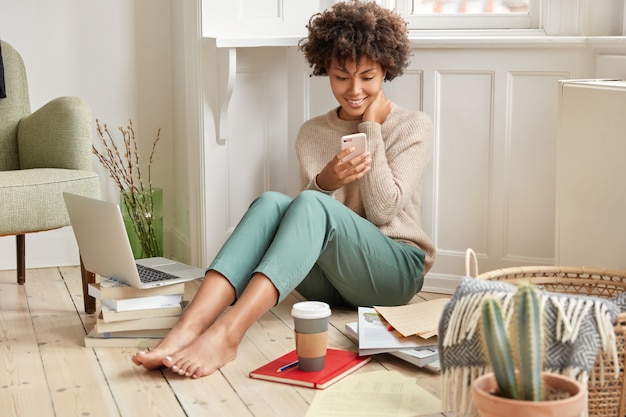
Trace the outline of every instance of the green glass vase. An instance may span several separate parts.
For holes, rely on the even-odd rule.
[[[121,192],[120,201],[120,205],[126,230],[133,253],[135,259],[163,256],[163,212],[162,197],[163,193],[161,188],[154,188],[150,190],[132,192],[127,190]]]

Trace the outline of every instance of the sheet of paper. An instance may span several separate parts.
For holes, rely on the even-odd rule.
[[[405,349],[410,349],[424,347],[437,347],[437,338],[432,338],[427,340],[415,335],[411,336],[405,337],[395,330],[390,328],[390,323],[383,319],[379,313],[373,308],[360,306],[358,309],[358,335],[359,353],[362,355],[381,353]]]
[[[398,332],[404,336],[419,335],[425,333],[423,337],[436,335],[440,319],[445,305],[451,298],[447,297],[402,306],[388,307],[375,306],[376,311],[386,319]]]
[[[317,392],[305,417],[412,417],[433,414],[441,412],[441,404],[440,400],[417,384],[415,378],[404,376],[397,372],[384,370],[351,375],[334,385],[324,390]]]

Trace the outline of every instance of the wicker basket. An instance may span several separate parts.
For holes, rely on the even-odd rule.
[[[579,267],[553,266],[536,266],[514,267],[495,270],[479,274],[474,253],[468,251],[468,258],[466,262],[466,272],[480,279],[502,281],[514,284],[522,280],[531,282],[553,292],[609,298],[626,291],[626,271],[622,271]],[[626,415],[626,398],[624,381],[626,364],[626,313],[622,312],[618,316],[614,329],[616,337],[619,365],[619,379],[612,378],[615,367],[613,360],[603,352],[604,372],[600,368],[597,360],[594,369],[590,376],[588,387],[589,398],[588,405],[588,416],[618,416],[622,417]],[[474,267],[472,268],[470,256],[474,259]]]

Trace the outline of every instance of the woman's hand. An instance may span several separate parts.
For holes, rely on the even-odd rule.
[[[381,88],[374,99],[364,112],[362,119],[362,121],[372,121],[377,123],[382,124],[390,114],[392,106],[392,102],[388,99],[384,93],[385,92]]]
[[[342,161],[346,156],[354,150],[354,148],[349,148],[339,152],[322,170],[316,177],[316,181],[319,188],[326,191],[334,191],[345,185],[358,180],[364,176],[370,169],[371,160],[369,151],[355,157],[348,161]]]

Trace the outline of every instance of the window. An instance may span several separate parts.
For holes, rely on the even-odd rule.
[[[419,14],[458,14],[462,13],[467,14],[520,13],[527,13],[529,8],[529,0],[413,0],[413,7],[414,11]]]
[[[379,0],[380,5],[391,7],[395,7],[398,12],[406,18],[409,23],[409,28],[413,30],[423,29],[539,29],[539,18],[540,0]]]

